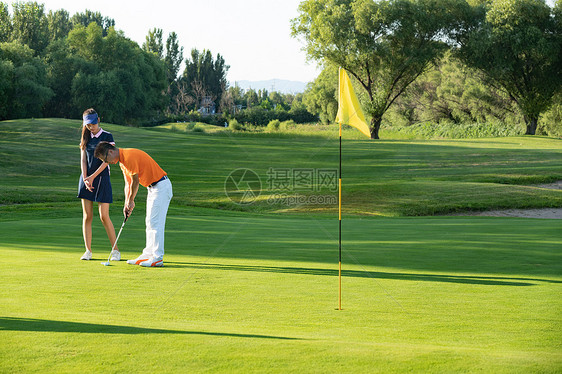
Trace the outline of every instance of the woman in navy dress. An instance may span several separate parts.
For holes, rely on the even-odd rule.
[[[78,191],[78,198],[82,199],[83,217],[83,234],[86,251],[82,256],[80,260],[90,260],[92,256],[91,246],[92,238],[93,202],[98,202],[99,215],[113,248],[116,239],[115,230],[109,215],[109,204],[113,202],[112,195],[112,189],[108,164],[94,157],[94,150],[100,141],[107,141],[115,145],[112,134],[102,129],[99,125],[99,119],[95,109],[89,108],[83,114],[83,125],[80,145],[81,153],[81,172]],[[116,247],[111,253],[111,261],[120,261],[120,252]]]

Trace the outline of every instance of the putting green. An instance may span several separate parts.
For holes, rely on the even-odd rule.
[[[147,269],[121,262],[102,267],[110,247],[101,233],[94,237],[94,261],[79,261],[82,249],[80,221],[75,218],[23,220],[1,222],[0,267],[2,286],[0,293],[0,372],[70,372],[87,371],[132,372],[224,371],[233,372],[476,372],[557,372],[562,366],[561,340],[562,242],[560,221],[509,218],[457,217],[409,218],[345,218],[344,223],[343,311],[337,311],[337,220],[310,216],[271,216],[188,208],[171,208],[167,224],[165,268]],[[127,223],[119,243],[124,258],[133,258],[143,248],[144,218],[140,209]],[[103,232],[101,224],[95,222],[94,233]]]

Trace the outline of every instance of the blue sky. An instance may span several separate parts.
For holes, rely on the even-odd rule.
[[[303,44],[290,36],[290,20],[298,15],[297,11],[300,0],[245,0],[241,1],[227,0],[189,0],[185,1],[169,0],[139,0],[135,1],[101,0],[92,1],[76,0],[44,0],[45,11],[65,9],[72,15],[87,9],[100,12],[105,16],[115,19],[117,29],[123,30],[127,37],[142,45],[149,29],[156,27],[164,30],[164,40],[170,32],[175,31],[184,50],[184,57],[188,56],[192,48],[212,50],[213,54],[220,53],[230,67],[228,74],[229,81],[248,80],[286,79],[307,82],[315,79],[320,71],[314,62],[307,63],[305,53],[301,51]]]

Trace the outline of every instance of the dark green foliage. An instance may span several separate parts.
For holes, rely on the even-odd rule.
[[[456,59],[447,54],[434,68],[419,77],[396,101],[394,106],[385,114],[385,120],[393,125],[409,126],[419,123],[450,124],[481,124],[486,123],[496,127],[513,127],[519,131],[523,118],[518,108],[504,92],[486,84],[481,72],[465,66]]]
[[[192,98],[191,108],[196,109],[203,107],[209,108],[213,105],[218,109],[223,93],[227,87],[226,75],[229,67],[225,62],[224,58],[218,53],[215,60],[210,50],[204,50],[201,52],[196,49],[192,49],[190,58],[186,59],[186,66],[182,76],[179,81],[179,85],[180,89],[186,91],[182,93]]]
[[[542,135],[546,135],[554,137],[562,138],[562,93],[554,97],[553,102],[551,109],[543,114],[539,119],[537,133]]]
[[[143,51],[133,42],[128,39],[121,33],[110,28],[106,37],[102,37],[102,28],[95,23],[91,23],[87,28],[79,26],[72,30],[68,38],[69,47],[87,64],[82,65],[87,69],[78,71],[72,81],[71,94],[75,108],[95,107],[105,121],[120,123],[136,123],[146,121],[153,117],[154,113],[163,109],[164,103],[163,91],[166,87],[165,64],[152,53]]]
[[[70,20],[69,13],[65,10],[62,9],[54,12],[50,11],[47,17],[48,23],[49,38],[51,42],[66,37],[72,28],[72,24]]]
[[[167,103],[165,94],[170,74],[166,71],[167,67],[162,57],[140,49],[138,45],[113,28],[115,22],[97,12],[86,11],[70,17],[66,10],[51,11],[45,16],[44,5],[33,2],[13,3],[13,16],[9,15],[7,5],[0,2],[0,44],[0,59],[0,119],[46,116],[76,118],[88,107],[95,107],[104,120],[124,124],[156,123],[161,117]],[[174,67],[177,73],[177,51]]]
[[[12,32],[12,23],[10,15],[8,9],[8,4],[0,2],[0,42],[6,42],[10,41]]]
[[[535,134],[539,116],[552,105],[553,96],[562,89],[562,29],[557,11],[551,8],[542,0],[507,0],[491,2],[480,8],[486,10],[477,14],[478,26],[456,37],[461,46],[457,52],[458,56],[467,64],[483,72],[487,80],[493,85],[506,91],[512,100],[516,102],[524,116],[527,127],[527,134]],[[558,1],[557,9],[561,7]]]
[[[34,56],[34,51],[25,45],[13,42],[11,43],[0,43],[0,119],[35,117],[41,116],[41,112],[44,104],[50,99],[53,94],[52,90],[47,86],[45,66],[44,62],[39,58]]]
[[[338,77],[337,67],[327,66],[313,82],[309,83],[304,95],[303,102],[305,104],[308,111],[319,116],[321,122],[325,124],[333,122],[336,116],[338,107],[337,97]]]
[[[166,65],[168,82],[170,83],[174,82],[177,78],[179,71],[183,58],[183,47],[180,47],[177,35],[175,32],[171,32],[168,37],[166,41],[166,55],[164,59]]]
[[[94,12],[87,10],[82,13],[78,13],[72,16],[71,21],[74,27],[81,25],[81,26],[88,27],[91,23],[95,23],[102,28],[103,37],[108,34],[110,28],[115,26],[115,22],[112,18],[105,17],[99,12]]]
[[[457,12],[461,12],[469,5],[455,0],[438,2],[430,0],[392,0],[375,2],[371,0],[348,0],[335,2],[331,0],[308,0],[301,3],[299,7],[299,16],[293,20],[292,29],[293,35],[304,38],[306,45],[305,49],[310,58],[344,68],[358,81],[368,95],[368,104],[365,111],[371,116],[371,137],[377,139],[382,117],[393,103],[418,76],[429,69],[448,48],[444,41],[446,36],[453,31],[457,21]]]
[[[44,5],[33,2],[21,3],[17,2],[13,3],[12,32],[11,40],[15,41],[21,44],[25,44],[38,53],[42,52],[49,42],[48,20],[44,12]]]
[[[163,57],[163,51],[164,49],[162,37],[162,29],[153,28],[155,29],[150,30],[146,38],[145,44],[143,43],[142,47],[146,52],[150,52],[155,53],[161,60]]]

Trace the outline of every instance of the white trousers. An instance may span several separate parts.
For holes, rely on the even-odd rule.
[[[164,243],[166,216],[171,199],[173,195],[172,190],[172,184],[168,178],[159,182],[153,187],[147,187],[148,192],[147,196],[146,213],[146,246],[143,251],[143,256],[152,257],[156,260],[162,260],[164,253]]]

